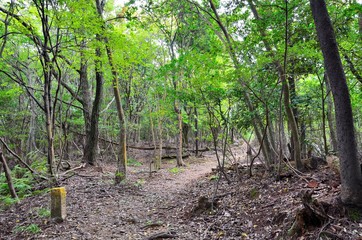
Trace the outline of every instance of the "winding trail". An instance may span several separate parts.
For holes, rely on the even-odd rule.
[[[48,228],[44,229],[41,234],[34,238],[39,239],[129,239],[133,240],[140,239],[145,239],[149,236],[156,233],[171,231],[178,235],[178,239],[197,239],[198,234],[197,229],[190,228],[187,221],[183,217],[189,209],[185,209],[187,202],[196,201],[198,197],[189,191],[188,187],[198,179],[211,172],[211,168],[217,165],[215,160],[211,157],[204,158],[191,158],[187,163],[187,167],[179,169],[178,173],[173,173],[169,170],[174,167],[173,163],[167,164],[150,178],[147,171],[141,171],[134,167],[130,169],[130,179],[128,183],[121,186],[113,186],[110,171],[91,178],[83,177],[90,174],[92,170],[87,170],[79,176],[73,178],[66,184],[67,192],[68,215],[66,222],[59,224],[48,224]]]

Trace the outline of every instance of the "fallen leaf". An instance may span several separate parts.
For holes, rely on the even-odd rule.
[[[315,188],[319,186],[319,183],[314,180],[310,180],[312,181],[308,182],[307,187],[310,188]]]

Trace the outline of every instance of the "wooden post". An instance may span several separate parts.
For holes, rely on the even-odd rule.
[[[60,187],[56,188],[52,188],[51,191],[51,218],[59,222],[61,222],[65,220],[66,216],[66,191],[64,187]]]

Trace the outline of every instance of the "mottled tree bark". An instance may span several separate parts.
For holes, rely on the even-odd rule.
[[[342,65],[333,27],[327,9],[326,5],[324,0],[310,0],[311,8],[321,48],[323,54],[325,67],[330,81],[330,84],[334,99],[338,145],[338,149],[340,161],[341,189],[341,198],[343,203],[362,206],[362,179],[361,168],[357,156],[357,149],[354,128],[352,109],[346,78]]]

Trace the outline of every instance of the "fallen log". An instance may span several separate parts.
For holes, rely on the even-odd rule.
[[[161,159],[172,159],[177,158],[177,155],[166,155],[161,157],[163,158]],[[183,159],[186,158],[190,157],[190,154],[186,154],[182,156]]]
[[[126,147],[128,148],[142,150],[156,150],[160,148],[158,147],[149,147],[133,146],[129,145],[129,146]],[[177,150],[177,148],[176,147],[166,146],[161,148],[164,150]],[[203,149],[199,149],[198,152],[203,152],[210,151],[210,148],[207,147]],[[185,148],[186,151],[190,152],[194,152],[197,150],[191,149],[187,149]],[[117,145],[119,144],[115,143],[113,144],[117,144]]]

